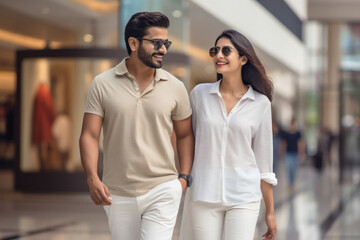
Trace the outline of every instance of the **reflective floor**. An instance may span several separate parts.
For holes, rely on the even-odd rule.
[[[275,210],[278,229],[278,239],[283,240],[351,240],[360,239],[360,200],[359,169],[355,168],[347,174],[347,179],[344,184],[339,185],[337,172],[335,167],[328,167],[320,174],[315,171],[312,166],[304,165],[299,168],[296,186],[294,192],[288,189],[284,166],[280,165],[278,176],[279,184],[274,188],[275,204]],[[7,178],[11,178],[11,174],[0,170],[0,240],[10,239],[43,240],[73,240],[110,239],[106,216],[102,208],[94,206],[87,194],[27,194],[11,191],[4,187]],[[262,207],[258,222],[255,240],[261,239],[261,235],[267,230],[264,221],[264,207]],[[177,223],[173,239],[178,240],[179,227]]]

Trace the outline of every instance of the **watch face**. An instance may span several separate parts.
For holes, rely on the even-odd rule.
[[[187,187],[190,187],[192,183],[193,180],[191,175],[181,174],[180,173],[179,177],[185,179],[187,182]]]
[[[188,175],[188,184],[187,184],[189,188],[192,184],[193,180],[193,179],[191,175]]]

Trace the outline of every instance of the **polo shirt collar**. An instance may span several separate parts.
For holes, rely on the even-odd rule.
[[[126,66],[126,60],[130,58],[129,57],[125,57],[115,68],[115,73],[118,75],[130,75]],[[161,80],[163,80],[167,81],[169,77],[163,69],[159,68],[160,69],[155,69],[155,75],[154,80],[157,82]]]
[[[246,98],[253,100],[255,100],[255,93],[251,85],[246,85],[250,88],[248,90],[242,98],[243,99],[248,99]],[[210,94],[216,94],[220,95],[220,91],[219,90],[220,84],[222,80],[218,80],[220,81],[215,82],[212,86],[210,90]]]
[[[128,73],[128,71],[126,65],[126,59],[129,59],[129,57],[127,57],[123,59],[115,68],[115,73],[118,75],[124,75]]]
[[[169,75],[164,70],[160,68],[159,68],[154,71],[156,71],[155,74],[154,80],[157,82],[161,80],[166,81],[169,79]]]

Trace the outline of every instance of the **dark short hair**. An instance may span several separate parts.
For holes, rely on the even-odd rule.
[[[128,40],[130,37],[141,38],[146,35],[147,35],[147,32],[148,28],[153,27],[161,27],[168,28],[170,24],[169,21],[168,17],[163,14],[159,12],[140,12],[133,15],[132,16],[128,22],[125,28],[125,41],[127,50],[129,55],[131,54],[131,50],[129,45]]]
[[[252,45],[248,39],[242,34],[235,30],[230,29],[222,32],[216,39],[215,44],[216,45],[220,38],[228,38],[236,48],[240,56],[246,56],[248,61],[243,67],[241,72],[243,83],[246,85],[250,85],[257,91],[267,96],[270,101],[272,101],[273,85],[269,78],[267,77],[265,69],[263,65],[259,59]],[[218,81],[222,78],[222,74],[217,74]]]

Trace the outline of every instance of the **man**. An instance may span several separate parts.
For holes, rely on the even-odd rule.
[[[92,200],[97,205],[103,205],[107,213],[112,239],[140,240],[171,240],[182,193],[191,183],[190,173],[193,159],[194,139],[191,128],[191,110],[186,89],[180,81],[166,71],[161,69],[163,58],[171,44],[167,36],[169,21],[166,16],[158,12],[142,12],[132,15],[125,29],[125,38],[127,49],[130,57],[125,59],[115,67],[97,76],[91,84],[86,104],[80,143],[81,158],[86,174]],[[98,144],[101,126],[104,132],[104,163],[103,182],[101,182],[97,174]],[[180,164],[180,176],[176,170],[173,150],[171,140],[173,129],[175,130]]]

